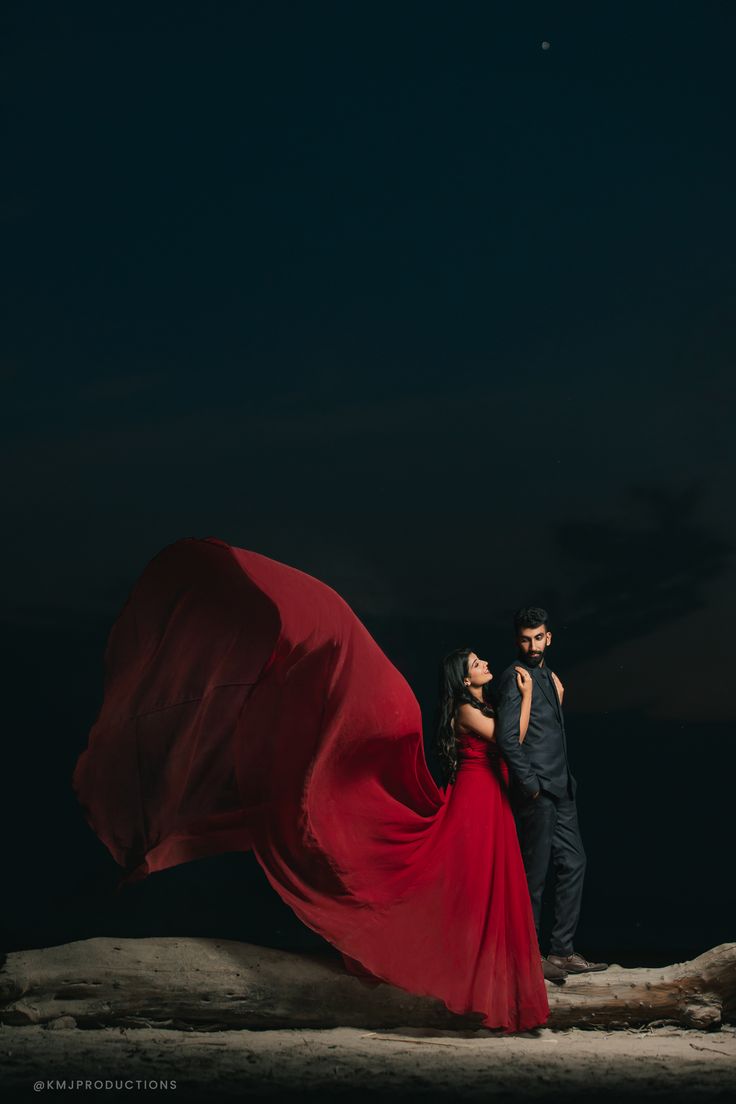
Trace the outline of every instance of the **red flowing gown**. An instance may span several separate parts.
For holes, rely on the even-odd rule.
[[[125,872],[121,885],[186,861],[227,851],[252,849],[272,886],[305,924],[342,952],[346,966],[413,992],[440,998],[454,1013],[481,1013],[483,1025],[515,1033],[544,1024],[549,1009],[525,876],[506,788],[506,768],[493,747],[473,736],[462,739],[456,783],[439,790],[425,762],[419,705],[409,687],[338,593],[296,569],[214,539],[186,539],[166,547],[146,566],[111,631],[106,652],[104,701],[73,775],[73,788],[89,823]]]

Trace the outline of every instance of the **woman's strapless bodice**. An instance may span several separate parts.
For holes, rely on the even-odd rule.
[[[497,769],[499,762],[503,761],[497,744],[486,740],[471,733],[460,733],[457,737],[457,745],[459,765],[459,769],[477,768],[486,769]]]

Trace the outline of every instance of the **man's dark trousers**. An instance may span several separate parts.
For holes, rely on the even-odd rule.
[[[498,716],[497,742],[509,765],[512,783],[511,796],[536,928],[539,937],[542,896],[549,868],[553,866],[556,877],[554,913],[550,953],[564,957],[574,952],[573,940],[580,913],[586,858],[579,830],[575,799],[576,783],[569,770],[564,720],[558,696],[548,667],[531,667],[522,660],[517,665],[526,667],[533,680],[531,715],[524,743],[519,743],[521,699],[514,664],[501,674],[495,699]],[[532,796],[539,789],[539,797]]]
[[[514,811],[537,933],[539,938],[543,890],[549,868],[553,863],[556,879],[553,928],[551,933],[550,953],[565,957],[573,952],[573,940],[580,913],[586,858],[580,834],[575,799],[568,794],[560,798],[542,790],[536,800],[520,793],[514,794]]]

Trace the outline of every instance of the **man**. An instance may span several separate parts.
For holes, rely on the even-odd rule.
[[[552,640],[547,611],[537,606],[517,610],[514,621],[519,662],[508,667],[500,677],[496,694],[497,742],[509,765],[512,784],[511,794],[536,927],[539,937],[542,896],[550,865],[554,865],[556,877],[553,925],[548,956],[541,959],[546,979],[561,984],[568,975],[607,969],[607,963],[591,963],[572,948],[579,917],[586,860],[579,829],[575,799],[577,784],[569,769],[562,705],[563,687],[546,663],[546,653]],[[530,720],[524,740],[520,740],[521,695],[517,681],[517,673],[533,682]]]

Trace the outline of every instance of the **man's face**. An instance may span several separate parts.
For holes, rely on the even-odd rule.
[[[531,667],[540,666],[544,658],[546,648],[551,644],[552,634],[547,630],[546,625],[542,624],[534,628],[523,628],[518,630],[516,639],[519,656]]]

